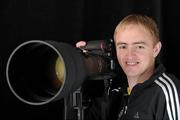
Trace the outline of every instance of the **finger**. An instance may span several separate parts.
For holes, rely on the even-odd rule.
[[[86,46],[86,42],[84,41],[80,41],[76,43],[76,47],[79,47]]]

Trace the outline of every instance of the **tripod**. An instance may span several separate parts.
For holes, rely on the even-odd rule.
[[[84,96],[83,97],[83,92],[84,92],[82,87],[81,87],[79,88],[68,96],[68,97],[64,99],[65,105],[65,119],[63,120],[69,120],[68,118],[69,116],[73,116],[74,114],[75,112],[76,114],[76,116],[77,120],[84,120],[85,118],[84,119],[85,114],[85,110],[88,108],[88,104],[85,104],[89,102],[90,101],[88,101],[83,98]],[[104,81],[104,91],[108,91],[107,92],[109,91],[110,83],[112,80],[113,79],[106,80],[108,79],[102,81]],[[70,113],[67,111],[72,111],[72,109],[75,110],[71,113]],[[72,113],[73,115],[71,115]]]
[[[67,112],[69,108],[73,108],[73,109],[77,110],[77,117],[78,119],[76,120],[84,120],[84,111],[87,107],[83,105],[83,98],[82,91],[81,87],[75,91],[71,94],[70,93],[69,97],[64,99],[65,107],[64,106],[65,110],[65,115],[64,120],[67,120],[67,117],[68,113]]]

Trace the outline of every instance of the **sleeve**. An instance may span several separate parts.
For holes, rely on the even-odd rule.
[[[107,120],[109,114],[110,100],[108,96],[104,96],[102,97],[96,98],[93,100],[92,101],[88,108],[85,110],[85,120]]]
[[[158,96],[158,100],[156,101],[155,108],[154,112],[155,111],[154,113],[155,115],[155,120],[170,120],[167,112],[167,107],[165,98],[166,97],[162,94]]]

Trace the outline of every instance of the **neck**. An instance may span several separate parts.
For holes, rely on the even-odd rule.
[[[132,91],[133,87],[139,83],[142,83],[149,79],[152,75],[154,71],[154,65],[152,68],[144,72],[137,76],[128,76],[127,78],[130,91],[131,89]]]

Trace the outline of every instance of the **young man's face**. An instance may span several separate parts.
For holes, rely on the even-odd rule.
[[[161,44],[160,42],[156,43],[154,42],[154,38],[149,31],[146,30],[143,26],[139,25],[133,25],[133,24],[119,29],[114,39],[115,39],[115,41],[117,56],[119,63],[127,76],[128,77],[137,77],[147,73],[150,71],[153,71],[154,68],[155,58],[158,54],[161,48]]]

